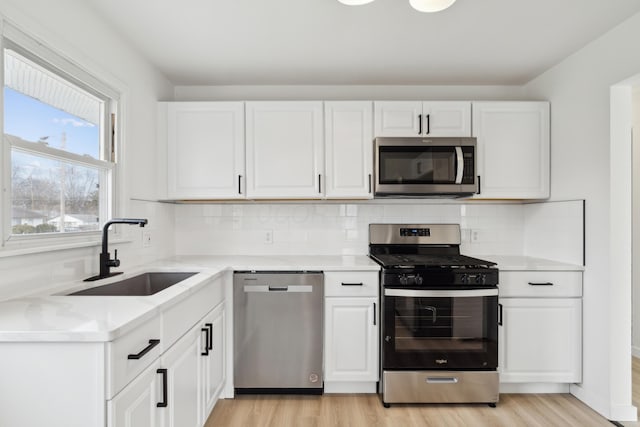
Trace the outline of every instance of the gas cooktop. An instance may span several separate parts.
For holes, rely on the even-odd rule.
[[[488,268],[496,265],[496,263],[467,256],[458,254],[441,254],[443,255],[431,254],[427,255],[423,254],[374,254],[370,257],[386,268],[404,268],[408,267],[415,268],[441,267],[446,268]]]

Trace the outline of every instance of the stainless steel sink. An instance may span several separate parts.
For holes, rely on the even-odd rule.
[[[137,276],[100,286],[68,294],[71,296],[149,296],[161,291],[190,277],[198,273],[190,272],[149,272]]]

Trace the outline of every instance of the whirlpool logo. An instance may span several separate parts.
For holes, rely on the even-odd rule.
[[[436,364],[443,365],[448,363],[448,360],[446,359],[436,359],[435,362]]]

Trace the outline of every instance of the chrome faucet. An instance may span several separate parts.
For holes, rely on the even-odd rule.
[[[148,223],[148,219],[130,218],[115,218],[106,222],[103,227],[102,242],[102,251],[99,258],[99,274],[86,279],[83,281],[93,281],[113,276],[118,274],[122,274],[122,272],[118,272],[110,273],[110,267],[117,267],[120,265],[120,261],[117,256],[117,248],[115,251],[114,259],[110,259],[110,254],[108,251],[108,228],[113,224],[125,224],[138,225],[143,228]]]

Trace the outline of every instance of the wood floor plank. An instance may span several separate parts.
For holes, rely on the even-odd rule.
[[[502,394],[496,409],[483,404],[423,405],[394,405],[390,408],[384,408],[378,395],[364,394],[327,394],[322,396],[241,395],[234,399],[220,400],[208,420],[205,427],[396,427],[469,427],[555,427],[577,426],[586,427],[612,427],[611,423],[570,394]],[[633,386],[632,397],[634,406],[640,407],[640,359],[632,358]],[[625,427],[640,427],[640,423],[624,422]]]
[[[565,394],[502,394],[496,409],[483,404],[456,404],[394,405],[390,408],[384,408],[376,394],[344,395],[302,396],[252,396],[244,395],[231,399],[219,401],[207,422],[206,427],[366,427],[414,427],[436,426],[459,427],[476,426],[540,427],[563,426],[612,426],[609,422],[571,395]]]

